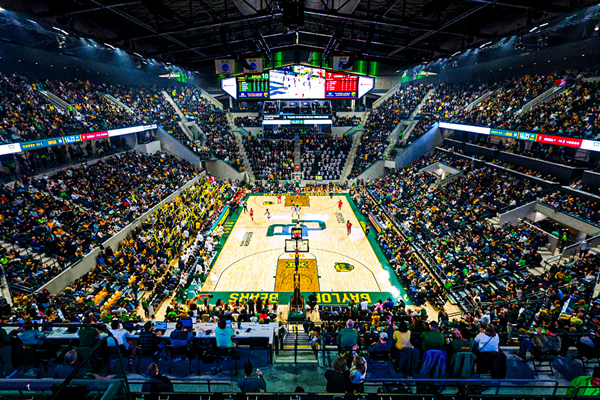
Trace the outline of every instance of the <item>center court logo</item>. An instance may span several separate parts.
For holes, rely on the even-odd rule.
[[[346,263],[344,263],[336,262],[334,266],[337,272],[348,272],[352,271],[355,267],[353,265]]]
[[[268,227],[267,232],[267,237],[278,236],[291,236],[291,230],[296,224],[273,224]],[[325,222],[317,220],[301,220],[302,237],[307,237],[309,231],[321,231],[326,229],[326,225]]]
[[[298,267],[301,268],[308,268],[308,262],[306,261],[300,261]],[[286,264],[285,268],[295,268],[295,262],[291,261],[292,262],[288,261]]]

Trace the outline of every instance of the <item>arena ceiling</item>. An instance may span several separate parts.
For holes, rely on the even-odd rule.
[[[374,60],[402,67],[438,58],[497,39],[525,31],[534,25],[572,11],[597,4],[596,0],[304,0],[304,21],[297,26],[284,26],[284,10],[292,0],[17,0],[0,0],[0,6],[8,10],[24,13],[33,18],[42,19],[75,35],[88,38],[165,62],[170,62],[192,70],[211,63],[217,58],[230,57],[233,52],[245,56],[260,56],[265,48],[260,46],[259,32],[271,52],[301,50],[322,52],[329,46],[335,55],[355,54],[357,58]]]

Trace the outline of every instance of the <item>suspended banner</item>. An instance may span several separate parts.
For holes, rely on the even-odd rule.
[[[349,56],[334,56],[333,59],[333,69],[336,70],[343,70],[343,66],[349,61]],[[346,69],[347,71],[351,71],[353,67],[349,67],[351,68]]]
[[[261,58],[247,58],[246,60],[252,69],[248,69],[244,68],[244,72],[247,73],[262,73],[263,71],[263,59]]]
[[[234,74],[235,72],[235,60],[233,59],[217,59],[215,61],[216,73],[219,74]]]

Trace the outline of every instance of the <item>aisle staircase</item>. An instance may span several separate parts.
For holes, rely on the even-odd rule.
[[[284,338],[282,347],[283,351],[279,351],[279,354],[275,358],[275,362],[278,364],[311,364],[318,367],[318,360],[314,355],[311,348],[308,337],[304,331],[302,325],[297,325],[291,324],[289,331]],[[297,348],[296,345],[296,336],[297,338]]]
[[[234,136],[237,144],[240,150],[240,154],[242,158],[244,170],[248,175],[248,179],[251,183],[256,180],[244,146],[241,134],[238,129],[232,129],[232,133]]]
[[[545,261],[555,256],[548,249],[548,248],[544,246],[539,248],[538,250],[544,261]],[[497,229],[501,228],[499,215],[498,217],[497,215],[487,220]],[[536,276],[541,275],[545,272],[543,267],[537,267],[535,268],[529,268],[530,272]]]
[[[133,114],[134,112],[133,110],[118,99],[115,97],[107,93],[101,93],[107,100],[115,104],[121,108],[127,111],[128,113]]]
[[[294,163],[297,167],[301,165],[301,145],[300,140],[299,133],[295,133],[294,140]]]
[[[364,132],[364,130],[358,130],[353,136],[353,142],[349,153],[347,157],[346,162],[341,174],[340,178],[340,182],[346,181],[351,172],[362,135]]]
[[[68,112],[72,110],[76,115],[78,111],[67,102],[58,96],[53,93],[49,91],[44,90],[40,90],[39,93],[40,93],[49,100],[52,105],[56,108],[63,111]]]
[[[20,257],[31,255],[33,258],[41,260],[43,266],[59,266],[59,262],[54,258],[49,256],[44,253],[39,253],[27,248],[20,247],[19,245],[9,243],[0,240],[0,245],[3,249],[8,251],[14,249]],[[0,282],[1,290],[1,297],[6,297],[7,299],[8,302],[12,304],[12,299],[9,295],[7,298],[6,295],[11,292],[10,287],[13,285],[10,285],[2,273],[2,282]]]
[[[389,143],[383,154],[383,159],[388,158],[391,151],[398,142],[405,143],[414,127],[418,122],[418,120],[414,120],[415,116],[420,114],[421,109],[424,106],[435,91],[432,87],[423,98],[419,104],[407,119],[400,120],[394,129],[390,133],[388,137]]]

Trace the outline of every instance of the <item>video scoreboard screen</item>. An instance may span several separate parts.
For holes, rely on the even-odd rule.
[[[292,65],[273,69],[261,74],[251,74],[221,79],[221,87],[225,92],[238,99],[255,99],[290,100],[299,99],[307,100],[358,99],[374,88],[374,78],[350,74],[302,65]]]
[[[265,99],[269,98],[269,74],[267,73],[260,74],[246,75],[236,77],[238,98],[243,99]]]
[[[348,98],[356,98],[358,91],[358,76],[332,72],[326,72],[325,85],[325,99]]]

